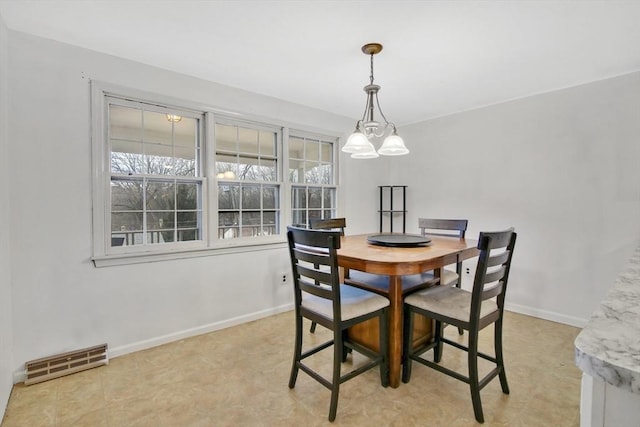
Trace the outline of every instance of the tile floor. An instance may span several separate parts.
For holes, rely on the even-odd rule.
[[[194,426],[328,426],[329,391],[301,371],[294,390],[287,388],[293,345],[293,313],[289,312],[246,324],[112,359],[109,365],[31,386],[15,385],[1,427],[126,426],[175,427]],[[580,372],[573,363],[573,342],[580,329],[513,313],[506,313],[504,339],[506,365],[511,394],[503,396],[497,378],[481,391],[486,426],[542,426],[567,427],[579,425]],[[421,365],[414,364],[411,382],[396,389],[380,387],[377,369],[371,370],[342,385],[335,426],[476,426],[467,385]],[[451,367],[465,366],[464,353],[446,346],[442,362]],[[489,327],[481,333],[481,346],[486,352],[492,345],[493,329]],[[326,338],[328,332],[319,326],[315,335],[306,334],[312,341]],[[315,363],[329,367],[331,354],[320,355]],[[445,331],[449,337],[457,337],[457,331],[449,326]],[[347,365],[360,362],[349,357]]]

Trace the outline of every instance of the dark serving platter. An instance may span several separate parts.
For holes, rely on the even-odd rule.
[[[395,233],[385,233],[383,234],[376,234],[367,237],[367,241],[372,244],[376,245],[394,247],[415,247],[426,246],[431,242],[431,238],[419,235]]]

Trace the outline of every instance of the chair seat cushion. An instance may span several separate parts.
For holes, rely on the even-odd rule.
[[[341,302],[342,320],[349,320],[381,309],[385,307],[389,306],[389,300],[379,295],[348,285],[342,284],[340,289],[341,297]],[[320,314],[330,319],[333,319],[333,306],[332,301],[311,294],[303,293],[302,300],[302,307]]]
[[[355,270],[349,270],[349,281],[364,283],[371,286],[381,289],[388,290],[389,284],[389,276],[363,272]],[[432,271],[419,274],[409,275],[402,276],[402,288],[405,291],[429,281],[435,277]],[[458,278],[458,274],[456,272],[446,269],[441,269],[441,284],[444,286],[452,285]]]
[[[446,286],[436,286],[416,293],[405,298],[405,303],[422,309],[427,311],[465,322],[470,322],[471,296],[471,292],[456,287]],[[498,307],[495,301],[489,299],[482,302],[480,312],[480,320],[488,315],[498,311]]]

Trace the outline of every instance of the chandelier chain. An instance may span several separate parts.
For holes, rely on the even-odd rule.
[[[374,68],[373,63],[374,59],[374,55],[373,52],[370,56],[370,84],[373,84],[374,80]]]

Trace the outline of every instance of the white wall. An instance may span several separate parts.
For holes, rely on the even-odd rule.
[[[12,370],[18,370],[26,360],[85,346],[106,342],[115,353],[119,354],[238,321],[271,313],[292,303],[291,288],[277,284],[276,273],[291,269],[284,243],[279,249],[117,267],[95,268],[91,262],[91,164],[89,79],[93,79],[219,107],[320,129],[337,130],[351,129],[352,122],[330,114],[86,50],[11,31],[11,42],[9,118],[10,122],[9,174],[12,178],[11,195],[14,355]]]
[[[640,241],[640,72],[628,75],[466,112],[404,127],[400,130],[412,154],[396,159],[391,172],[391,181],[409,184],[408,221],[416,232],[418,217],[459,217],[470,219],[468,236],[476,238],[479,231],[515,227],[518,235],[507,300],[513,309],[551,319],[579,325],[589,318]]]
[[[9,212],[9,184],[10,180],[8,154],[8,125],[7,114],[8,92],[8,30],[0,16],[0,421],[5,409],[12,387],[13,353],[12,348],[12,316],[11,293],[11,266]]]

